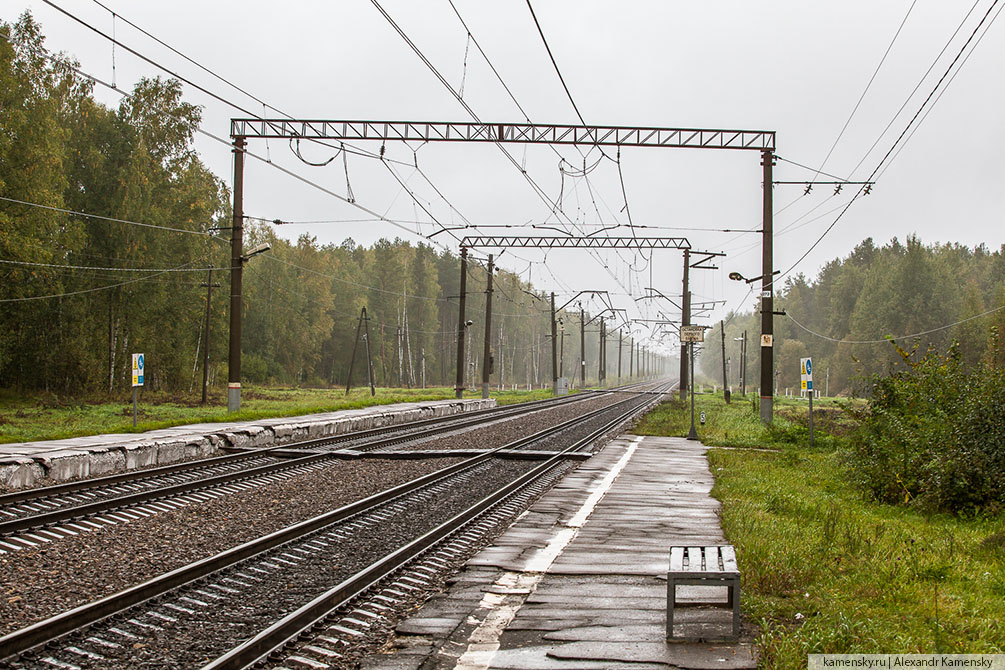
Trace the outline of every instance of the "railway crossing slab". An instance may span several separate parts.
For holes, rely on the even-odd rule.
[[[703,444],[679,438],[625,436],[616,439],[545,494],[501,536],[469,561],[447,591],[429,600],[416,614],[398,625],[393,645],[361,663],[366,670],[497,670],[633,669],[665,668],[726,669],[757,667],[749,633],[735,643],[666,642],[666,578],[671,545],[701,546],[725,544],[718,515],[719,503],[709,495],[713,484]],[[678,629],[692,638],[713,638],[732,627],[728,610],[696,608],[678,612]],[[678,600],[726,600],[726,588],[679,587]]]

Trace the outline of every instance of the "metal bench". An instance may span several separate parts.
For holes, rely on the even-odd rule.
[[[675,609],[685,607],[723,607],[732,609],[732,639],[738,639],[740,631],[740,577],[734,548],[730,545],[700,547],[692,546],[672,546],[670,553],[670,566],[668,574],[666,636],[668,640],[679,640],[687,638],[674,635],[674,621]],[[706,600],[681,602],[677,602],[677,586],[727,587],[727,599],[725,603]]]

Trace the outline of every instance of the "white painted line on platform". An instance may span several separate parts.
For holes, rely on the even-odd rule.
[[[534,592],[552,564],[571,542],[631,459],[643,437],[636,436],[623,455],[587,498],[581,507],[528,562],[526,568],[522,572],[504,571],[492,586],[508,592],[504,594],[487,592],[479,603],[479,608],[489,610],[486,616],[470,635],[465,651],[457,660],[454,670],[487,670],[499,648],[501,634],[513,620],[530,594]]]

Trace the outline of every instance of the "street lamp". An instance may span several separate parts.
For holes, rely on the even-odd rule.
[[[241,256],[241,261],[246,262],[252,257],[260,254],[270,250],[272,246],[268,243],[262,243],[257,245],[250,250],[245,254]]]
[[[733,271],[728,274],[728,279],[736,281],[743,281],[749,284],[753,283],[762,279],[765,275],[761,275],[751,278],[747,278],[738,272]],[[779,274],[781,270],[777,270],[772,273],[772,276]]]

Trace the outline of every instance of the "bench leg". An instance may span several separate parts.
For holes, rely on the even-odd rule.
[[[733,618],[733,637],[738,639],[740,634],[740,582],[738,578],[730,580],[728,587],[728,595],[729,602],[732,606]]]
[[[668,577],[667,596],[667,611],[666,634],[667,639],[674,639],[674,634],[673,630],[674,622],[674,615],[676,596],[676,583],[673,577]]]

